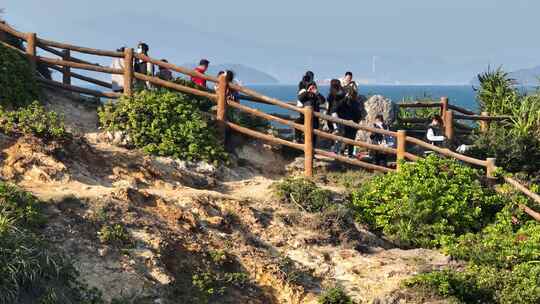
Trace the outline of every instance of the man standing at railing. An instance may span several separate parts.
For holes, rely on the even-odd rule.
[[[195,71],[200,73],[203,74],[208,70],[208,67],[210,62],[206,59],[201,59],[198,66],[194,69]],[[200,77],[192,76],[191,79],[192,82],[200,86],[206,88],[206,86],[207,88],[206,79]]]

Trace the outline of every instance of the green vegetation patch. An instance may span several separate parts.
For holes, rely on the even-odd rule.
[[[290,177],[273,185],[276,195],[282,200],[286,202],[293,203],[302,209],[309,212],[320,212],[330,207],[333,203],[333,194],[331,191],[320,188],[316,183],[311,180],[304,178],[298,178]]]
[[[33,101],[39,99],[40,91],[36,81],[28,59],[24,56],[16,51],[6,47],[4,45],[0,45],[0,106],[11,108],[16,108],[30,104]]]
[[[66,130],[63,117],[55,112],[45,110],[45,108],[38,102],[36,101],[28,106],[11,111],[6,111],[0,106],[0,131],[1,131],[7,134],[16,134],[33,135],[46,140],[59,140],[67,138],[69,134]]]
[[[402,163],[399,172],[374,177],[352,194],[352,204],[359,221],[369,224],[374,229],[383,233],[390,239],[402,246],[424,247],[429,248],[439,247],[450,239],[471,232],[479,231],[493,219],[495,215],[503,206],[503,198],[492,191],[482,186],[479,181],[481,173],[476,170],[458,163],[456,161],[430,156],[415,163]]]
[[[137,148],[143,149],[146,153],[161,156],[169,156],[184,160],[197,161],[201,160],[215,162],[226,160],[227,158],[223,145],[218,138],[215,127],[211,121],[207,120],[193,99],[184,94],[174,93],[163,90],[161,91],[145,91],[137,92],[132,98],[122,97],[116,104],[110,103],[99,109],[100,124],[109,131],[123,131],[127,133],[130,139]]]
[[[96,290],[88,288],[78,280],[78,273],[69,260],[53,250],[47,241],[39,236],[37,228],[44,224],[45,219],[39,201],[31,195],[5,183],[0,183],[0,303],[75,303],[94,304],[103,303],[100,293]]]
[[[320,304],[352,304],[354,303],[351,298],[347,295],[343,289],[339,287],[334,287],[324,291],[322,295],[319,297],[318,302]]]

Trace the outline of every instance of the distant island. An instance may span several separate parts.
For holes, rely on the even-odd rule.
[[[518,85],[523,86],[540,86],[540,66],[536,66],[536,67],[524,69],[520,69],[509,73],[510,78],[514,79]],[[478,79],[475,77],[470,83],[476,86],[479,85]]]
[[[211,75],[216,75],[219,71],[224,70],[232,70],[235,74],[235,80],[243,84],[275,84],[279,83],[279,80],[273,76],[267,73],[245,65],[241,64],[222,64],[216,65],[210,64],[209,70],[206,72]],[[185,67],[193,68],[196,66],[193,64],[184,64]]]

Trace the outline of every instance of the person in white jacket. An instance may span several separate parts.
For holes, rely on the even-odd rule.
[[[124,79],[123,75],[116,74],[112,74],[111,78],[112,82],[112,90],[115,92],[123,92],[124,88]],[[124,59],[122,58],[114,58],[111,65],[111,68],[118,69],[124,69]],[[116,50],[119,52],[123,53],[126,47],[122,47]]]
[[[432,120],[428,127],[428,129],[426,135],[427,140],[432,143],[432,144],[437,146],[441,146],[445,144],[446,138],[443,134],[441,129],[442,125],[442,121],[439,115],[432,115]]]

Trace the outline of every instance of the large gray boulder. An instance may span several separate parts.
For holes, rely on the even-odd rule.
[[[397,111],[397,105],[387,98],[381,95],[374,95],[369,98],[364,104],[365,115],[359,124],[366,126],[372,127],[374,123],[375,118],[378,114],[382,114],[387,125],[390,125],[396,119]],[[371,132],[359,130],[356,137],[357,140],[370,142],[370,136]]]

